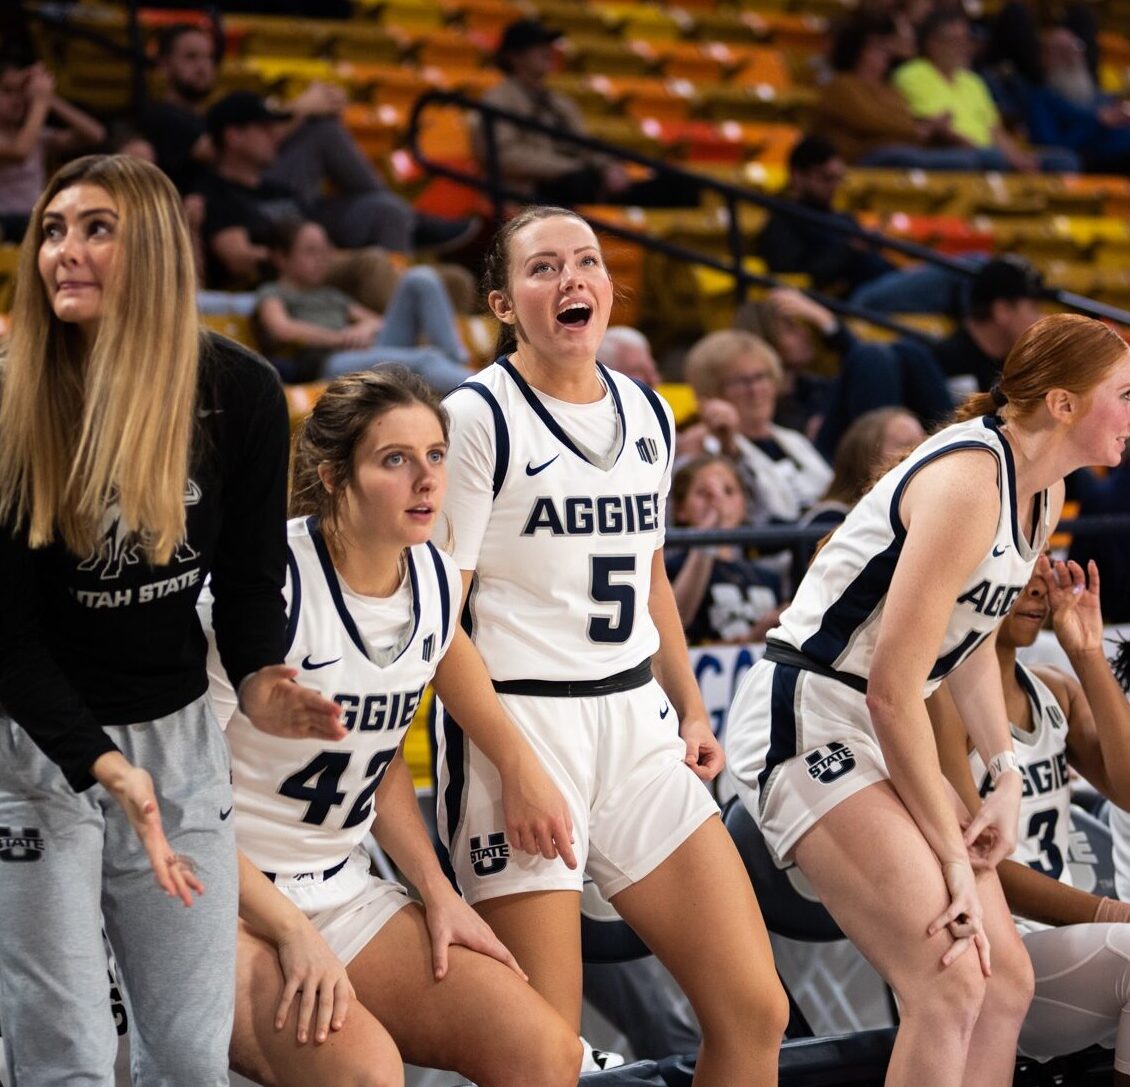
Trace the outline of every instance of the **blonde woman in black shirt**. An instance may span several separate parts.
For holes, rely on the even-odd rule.
[[[206,699],[205,641],[193,606],[202,583],[211,572],[220,652],[244,709],[257,726],[279,735],[344,736],[337,706],[295,684],[283,661],[287,417],[277,380],[263,361],[227,341],[202,334],[196,316],[191,248],[176,192],[160,170],[136,159],[112,156],[82,158],[58,171],[40,198],[23,245],[0,396],[0,701],[0,909],[0,1012],[8,1067],[28,1083],[111,1084],[116,1047],[100,932],[103,924],[119,961],[134,1016],[133,1074],[139,1082],[204,1087],[227,1084],[227,1048],[232,1019],[237,882],[227,750]]]

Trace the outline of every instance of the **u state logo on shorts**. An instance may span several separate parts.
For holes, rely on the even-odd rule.
[[[832,783],[855,768],[856,760],[850,748],[838,741],[831,741],[828,745],[818,748],[804,756],[809,775],[816,781],[826,784]]]
[[[6,826],[0,826],[0,861],[13,862],[39,861],[45,850],[45,841],[38,828],[33,827],[13,828]]]
[[[473,868],[476,874],[484,877],[502,872],[507,867],[511,851],[506,839],[505,832],[492,832],[487,835],[486,845],[483,844],[481,836],[473,834],[470,838],[470,856]]]

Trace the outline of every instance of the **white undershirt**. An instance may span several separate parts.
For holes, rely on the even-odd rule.
[[[347,608],[354,621],[371,660],[381,666],[390,662],[402,651],[412,632],[412,594],[406,570],[396,590],[389,597],[373,597],[356,593],[339,577],[339,582]]]
[[[594,459],[602,459],[615,452],[619,437],[618,418],[611,395],[602,383],[603,395],[598,401],[584,404],[562,401],[531,387],[536,396],[572,440],[586,452],[595,454]]]

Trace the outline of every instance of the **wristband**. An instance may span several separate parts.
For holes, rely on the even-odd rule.
[[[1020,775],[1020,769],[1018,757],[1012,749],[997,753],[989,762],[987,768],[991,783],[994,787],[1000,776],[1010,771]]]

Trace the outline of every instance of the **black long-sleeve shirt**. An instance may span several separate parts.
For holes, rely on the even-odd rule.
[[[0,528],[0,703],[59,767],[76,791],[90,787],[92,762],[117,747],[102,726],[148,721],[171,714],[207,691],[206,644],[194,607],[206,574],[211,573],[215,598],[214,620],[220,655],[234,685],[261,667],[283,661],[286,619],[282,595],[286,560],[285,527],[288,426],[284,397],[275,372],[261,359],[228,340],[209,335],[202,350],[190,473],[185,494],[187,534],[165,566],[151,566],[136,537],[123,531],[115,509],[107,511],[99,545],[90,556],[75,556],[58,538],[49,547],[29,549],[25,531]]]

